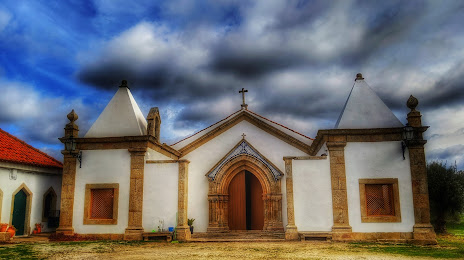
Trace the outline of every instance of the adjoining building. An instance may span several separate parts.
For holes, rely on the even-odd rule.
[[[423,133],[428,128],[421,125],[421,113],[415,109],[419,101],[411,96],[406,105],[412,110],[407,114],[408,125],[404,126],[368,85],[359,73],[334,129],[319,130],[314,139],[250,111],[244,99],[240,109],[224,119],[172,145],[167,145],[160,140],[161,119],[157,107],[152,108],[145,119],[125,81],[84,137],[78,137],[77,116],[73,110],[68,116],[70,122],[65,129],[65,136],[61,139],[69,148],[64,154],[64,163],[60,226],[57,232],[68,234],[90,234],[117,239],[140,240],[143,233],[155,229],[163,222],[165,227],[177,227],[177,239],[186,241],[192,238],[186,221],[191,218],[195,219],[195,231],[206,237],[237,230],[261,230],[268,233],[282,234],[288,240],[325,236],[344,241],[357,240],[392,240],[437,243],[430,220]]]
[[[61,192],[62,170],[62,163],[53,158],[12,135],[0,129],[0,222],[12,225],[17,229],[16,235],[30,235],[34,229],[34,225],[40,223],[43,227],[42,232],[52,232],[58,227],[59,219],[59,212]]]

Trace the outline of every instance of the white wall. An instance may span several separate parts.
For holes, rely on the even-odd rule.
[[[348,142],[345,148],[345,161],[347,185],[347,189],[349,213],[349,219],[353,232],[413,232],[414,219],[410,165],[408,151],[405,152],[406,160],[402,159],[401,142],[369,142],[356,143]],[[362,178],[398,178],[399,191],[401,211],[401,223],[361,223],[359,181]]]
[[[0,188],[3,192],[3,198],[0,216],[0,223],[10,223],[11,211],[11,205],[13,193],[24,183],[32,193],[31,215],[30,222],[31,232],[35,227],[34,223],[42,223],[44,228],[42,232],[47,232],[55,229],[49,229],[46,222],[42,222],[43,206],[43,196],[47,190],[52,186],[57,196],[56,210],[59,210],[60,206],[61,190],[61,175],[52,175],[36,172],[42,170],[36,167],[26,167],[31,170],[25,170],[5,168],[0,168]],[[10,171],[14,171],[16,179],[10,179]]]
[[[89,234],[116,233],[120,234],[124,232],[128,225],[129,190],[130,186],[130,154],[127,149],[118,149],[116,150],[102,150],[82,151],[82,169],[77,164],[74,201],[73,224],[75,233]],[[85,184],[99,184],[101,183],[119,183],[118,221],[116,225],[83,225],[84,210],[85,190]]]
[[[329,159],[323,160],[293,160],[293,166],[292,164],[293,174],[294,206],[295,224],[299,231],[331,231],[333,224],[332,200],[331,185],[330,166]]]
[[[144,177],[143,218],[143,226],[145,231],[156,230],[160,220],[164,220],[164,228],[172,227],[176,227],[176,215],[178,207],[178,163],[173,163],[153,164],[145,164]],[[150,157],[152,156],[154,152],[150,152]]]
[[[285,174],[285,165],[283,159],[284,156],[303,156],[308,155],[303,152],[279,139],[265,132],[257,127],[246,121],[242,121],[225,132],[188,154],[182,158],[190,161],[189,167],[188,208],[188,218],[195,218],[195,231],[202,232],[206,232],[208,224],[208,201],[207,197],[208,193],[208,178],[204,175],[231,150],[242,138],[242,134],[246,133],[246,140],[264,156],[280,169],[280,171]],[[283,203],[282,208],[284,228],[287,223],[286,202],[285,175],[281,183],[282,187]]]

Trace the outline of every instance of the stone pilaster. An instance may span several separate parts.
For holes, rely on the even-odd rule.
[[[327,142],[327,147],[329,151],[330,159],[331,184],[332,190],[333,216],[334,223],[332,229],[334,240],[349,239],[349,235],[345,235],[342,233],[351,233],[353,228],[349,225],[348,206],[347,200],[346,177],[345,166],[344,149],[347,143],[343,141],[335,141],[333,142]]]
[[[298,240],[299,236],[297,228],[295,224],[294,210],[293,187],[293,183],[292,162],[292,158],[285,157],[284,159],[285,163],[286,185],[287,208],[287,223],[285,235],[286,240]]]
[[[60,208],[60,221],[59,226],[56,230],[57,233],[62,233],[66,235],[74,235],[73,222],[73,206],[74,202],[75,180],[77,161],[76,157],[79,152],[78,150],[70,151],[63,150],[62,153],[64,156],[63,165],[62,182]],[[64,138],[60,139],[63,143],[69,138],[77,138],[79,130],[78,125],[74,123],[78,119],[78,115],[72,110],[67,116],[70,122],[64,127],[65,133]]]
[[[125,231],[124,240],[142,240],[143,229],[142,222],[143,200],[143,193],[144,171],[145,155],[147,148],[130,148],[129,151],[131,156],[130,175],[129,207],[129,215],[128,226]]]
[[[75,180],[77,161],[71,152],[66,151],[62,151],[64,158],[63,166],[62,183],[61,193],[60,220],[59,226],[56,230],[57,233],[62,233],[66,235],[74,235],[73,222],[73,210],[74,198],[75,184]]]
[[[177,237],[178,241],[186,241],[190,239],[191,235],[190,230],[188,224],[188,216],[187,212],[188,206],[188,166],[189,160],[179,160],[178,186],[178,216]]]
[[[408,124],[414,128],[414,135],[413,140],[406,141],[409,152],[410,166],[413,196],[415,223],[413,230],[413,234],[414,240],[427,244],[436,244],[436,236],[432,226],[430,223],[430,210],[428,190],[427,175],[425,154],[424,147],[427,141],[423,139],[423,133],[428,128],[421,125],[421,113],[415,109],[418,104],[418,100],[411,95],[407,102],[407,106],[412,110],[407,115]]]

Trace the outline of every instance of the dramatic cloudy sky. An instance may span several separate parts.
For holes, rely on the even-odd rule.
[[[57,138],[62,136],[67,114],[73,107],[79,116],[78,122],[83,136],[116,91],[121,79],[128,79],[133,95],[145,115],[153,105],[160,108],[162,119],[162,141],[169,144],[219,120],[240,108],[241,98],[237,91],[243,87],[248,89],[247,102],[251,110],[312,137],[321,129],[332,128],[335,123],[352,86],[356,73],[362,72],[369,84],[404,123],[407,111],[405,103],[411,93],[417,97],[424,124],[428,126],[427,159],[440,159],[464,169],[464,1],[231,1],[192,1],[188,0],[148,1],[105,0],[33,1],[2,0],[0,4],[0,127],[59,159],[61,146]]]

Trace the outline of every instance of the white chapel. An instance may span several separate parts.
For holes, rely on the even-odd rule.
[[[178,240],[187,241],[200,237],[216,237],[233,233],[239,236],[248,232],[260,232],[289,240],[301,240],[319,238],[341,241],[374,241],[379,240],[408,241],[426,244],[436,242],[430,218],[423,133],[428,128],[422,125],[420,112],[416,110],[418,102],[412,95],[406,103],[410,110],[407,116],[408,124],[404,126],[366,82],[362,75],[358,74],[334,129],[319,130],[314,139],[255,113],[249,110],[244,98],[240,110],[212,125],[172,145],[167,145],[160,140],[161,120],[159,110],[164,109],[155,107],[144,117],[124,80],[112,99],[86,134],[81,136],[76,122],[77,114],[73,111],[69,114],[64,137],[59,139],[65,143],[60,224],[57,233],[92,235],[112,239],[141,240],[144,234],[154,230],[174,228]],[[188,219],[195,219],[193,235],[188,225]],[[239,91],[244,95],[246,90]]]

